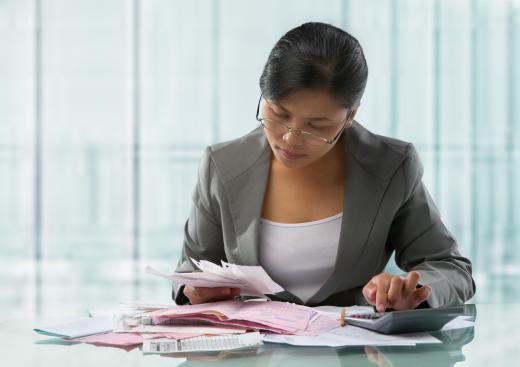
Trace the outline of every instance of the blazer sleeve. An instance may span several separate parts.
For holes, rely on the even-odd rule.
[[[424,285],[428,284],[432,288],[432,292],[427,300],[428,306],[433,307],[455,304],[462,304],[473,296],[475,292],[475,284],[471,274],[472,268],[470,260],[464,257],[460,253],[455,239],[442,222],[439,212],[422,181],[423,167],[413,145],[409,144],[406,149],[407,156],[397,173],[404,180],[405,188],[402,203],[393,219],[389,234],[389,240],[396,252],[395,257],[397,265],[406,271],[416,270],[420,275],[420,284]]]
[[[209,147],[205,150],[199,166],[198,178],[195,189],[192,196],[192,204],[189,216],[184,227],[184,237],[181,257],[175,271],[178,272],[191,272],[196,270],[196,269],[190,258],[207,260],[216,263],[226,259],[224,250],[222,229],[220,221],[220,213],[218,201],[214,193],[218,190],[219,184],[219,179],[214,167],[211,157],[211,151]],[[172,297],[177,304],[185,304],[190,302],[183,293],[184,285],[173,282]]]

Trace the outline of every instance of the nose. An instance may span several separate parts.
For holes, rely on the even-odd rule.
[[[283,136],[283,141],[287,144],[291,146],[299,146],[303,145],[303,138],[302,133],[298,130],[293,129],[289,129]]]

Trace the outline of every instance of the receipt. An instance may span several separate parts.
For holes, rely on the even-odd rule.
[[[222,262],[222,266],[203,260],[198,261],[191,259],[200,271],[188,273],[182,273],[176,272],[170,275],[162,273],[149,266],[148,265],[145,272],[180,283],[197,287],[220,287],[239,288],[241,291],[241,295],[260,296],[268,294],[275,294],[284,291],[282,287],[272,280],[261,266],[246,266],[233,264]]]
[[[167,338],[143,340],[143,354],[181,353],[192,352],[206,352],[228,350],[258,347],[263,344],[260,333],[256,332],[245,333],[247,334],[232,335],[202,336],[179,340],[165,339]]]

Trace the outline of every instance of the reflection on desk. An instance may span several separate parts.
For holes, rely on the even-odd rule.
[[[467,305],[464,312],[475,320],[475,327],[434,333],[444,343],[409,347],[349,347],[339,348],[317,347],[298,347],[275,344],[265,344],[260,349],[235,352],[226,352],[201,355],[191,355],[178,358],[171,356],[143,356],[138,347],[129,350],[107,347],[97,347],[85,344],[70,344],[57,339],[50,339],[32,332],[35,324],[52,323],[57,319],[3,321],[0,325],[0,342],[2,346],[2,366],[54,366],[73,360],[75,366],[88,366],[97,365],[102,361],[104,365],[173,366],[265,366],[384,366],[455,366],[511,366],[517,363],[516,352],[520,343],[520,303],[519,304]],[[503,314],[509,317],[504,319]]]

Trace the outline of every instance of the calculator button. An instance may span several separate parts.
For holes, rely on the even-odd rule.
[[[385,313],[374,313],[370,314],[354,314],[350,316],[350,317],[354,318],[367,319],[373,320],[371,319],[377,319],[385,315],[383,314]]]

